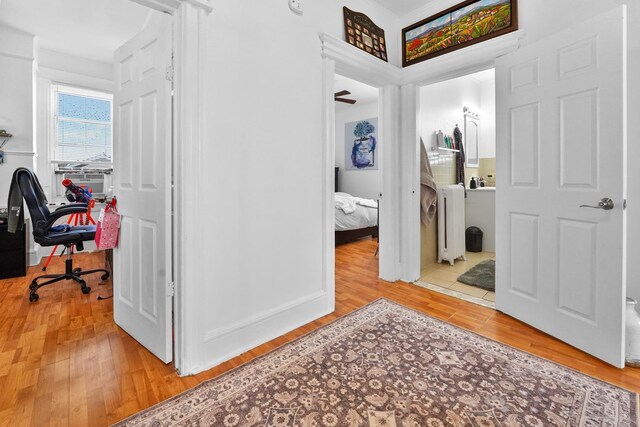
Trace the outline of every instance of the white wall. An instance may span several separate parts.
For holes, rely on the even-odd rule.
[[[346,170],[345,167],[346,156],[345,151],[345,124],[360,120],[378,117],[378,102],[360,105],[356,104],[338,108],[336,108],[335,125],[336,134],[335,143],[335,166],[339,167],[339,191],[348,193],[354,196],[371,199],[378,199],[380,191],[380,178],[379,169],[375,170]],[[379,165],[381,150],[376,150],[376,156]],[[378,139],[381,145],[384,143],[378,134]]]
[[[439,129],[446,135],[453,135],[456,123],[464,133],[464,118],[463,107],[467,106],[473,111],[479,111],[481,102],[480,82],[472,77],[465,76],[420,88],[420,120],[419,125],[420,133],[427,149],[437,147],[436,133]],[[481,117],[481,128],[485,125]]]
[[[35,97],[35,113],[34,120],[36,131],[36,150],[37,154],[36,171],[44,192],[50,202],[55,201],[56,187],[57,183],[54,179],[55,166],[51,162],[54,153],[52,144],[54,136],[52,113],[52,84],[62,84],[89,89],[93,89],[113,93],[113,64],[101,62],[49,50],[36,48]],[[37,265],[42,258],[49,255],[51,248],[47,247],[41,247],[33,242],[31,243],[30,265]],[[85,252],[96,250],[93,242],[85,242]]]
[[[480,115],[480,145],[479,150],[480,158],[495,157],[495,80],[480,81],[472,76],[468,75],[422,87],[420,91],[420,114],[419,125],[420,133],[427,148],[436,146],[435,131],[442,130],[444,134],[453,135],[454,128],[457,123],[464,135],[464,115],[462,110],[465,105]]]
[[[480,83],[480,133],[480,142],[479,152],[480,158],[491,158],[495,157],[495,150],[496,146],[495,141],[496,137],[495,124],[495,80],[488,80]]]
[[[113,62],[102,62],[72,55],[52,50],[39,48],[36,55],[39,69],[54,70],[60,72],[59,79],[71,79],[70,84],[79,85],[96,89],[112,90],[113,72]],[[68,73],[79,77],[69,77],[65,78],[63,73]],[[105,82],[109,82],[105,88]]]
[[[362,0],[339,2],[306,2],[304,16],[297,16],[290,12],[285,0],[264,0],[252,2],[214,2],[214,11],[206,20],[207,41],[201,69],[206,81],[203,92],[206,133],[199,157],[203,163],[201,206],[200,236],[208,250],[199,254],[202,280],[183,284],[192,287],[187,293],[184,329],[189,331],[185,344],[190,352],[186,372],[200,371],[317,318],[331,310],[333,297],[323,289],[322,248],[322,62],[319,34],[324,32],[343,38],[343,5],[366,14],[387,31],[391,58],[397,58],[398,33],[395,18],[379,5]]]
[[[52,84],[61,84],[113,93],[113,64],[100,62],[44,49],[36,49],[36,104],[35,121],[37,132],[36,144],[38,156],[37,161],[37,173],[44,191],[51,202],[55,193],[53,175],[54,168],[51,163],[53,152],[51,143],[53,139],[52,104]]]
[[[37,48],[37,41],[34,36],[5,26],[0,26],[0,101],[0,129],[5,129],[14,136],[5,147],[5,163],[0,166],[0,206],[6,206],[10,181],[13,171],[19,167],[26,167],[36,172],[48,199],[52,202],[53,169],[51,165],[51,86],[53,82],[107,91],[112,91],[112,65]],[[30,265],[37,264],[43,255],[48,255],[49,249],[40,247],[34,243],[30,233]]]
[[[3,149],[5,153],[5,163],[0,165],[0,206],[6,207],[11,178],[14,170],[19,167],[34,168],[34,158],[35,154],[33,117],[34,113],[34,85],[33,81],[34,65],[34,59],[33,36],[5,26],[0,25],[0,129],[5,129],[14,136]]]

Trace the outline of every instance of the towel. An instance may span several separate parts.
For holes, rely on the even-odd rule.
[[[421,220],[425,225],[429,225],[435,216],[437,200],[437,186],[435,182],[426,149],[422,140],[420,137],[420,147],[421,151],[420,160],[420,188]]]
[[[463,137],[462,133],[457,125],[455,126],[454,133],[455,147],[459,150],[456,154],[456,174],[457,184],[461,184],[466,190],[465,168],[465,160],[464,145],[462,141]],[[465,198],[466,196],[466,191],[465,192]]]

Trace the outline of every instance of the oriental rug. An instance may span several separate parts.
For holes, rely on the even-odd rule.
[[[388,427],[501,426],[505,427],[546,426],[638,426],[638,398],[636,394],[459,328],[387,300],[381,299],[248,363],[118,423],[122,426],[221,426],[309,427],[313,426]]]

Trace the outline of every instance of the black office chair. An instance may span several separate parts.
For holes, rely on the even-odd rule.
[[[33,230],[34,241],[43,246],[64,245],[66,249],[65,274],[47,274],[35,278],[30,285],[30,294],[29,298],[32,303],[40,298],[36,292],[41,287],[63,280],[73,280],[79,283],[83,294],[88,294],[91,290],[81,276],[96,273],[102,273],[101,280],[107,280],[110,275],[109,271],[101,269],[83,271],[79,268],[73,268],[72,257],[72,245],[79,251],[83,250],[83,242],[94,240],[96,228],[94,225],[68,226],[63,230],[53,229],[55,222],[62,217],[73,214],[83,214],[87,212],[88,206],[83,203],[75,203],[58,208],[53,213],[48,210],[46,198],[35,175],[29,170],[25,168],[18,168],[14,173],[14,179],[19,187],[30,214]],[[37,281],[42,279],[50,279],[41,283]]]

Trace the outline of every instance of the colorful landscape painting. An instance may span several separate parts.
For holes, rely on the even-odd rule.
[[[445,50],[457,48],[517,29],[515,14],[515,0],[477,0],[471,2],[467,1],[438,15],[403,29],[404,43],[404,51],[403,66],[409,65],[442,54]]]

